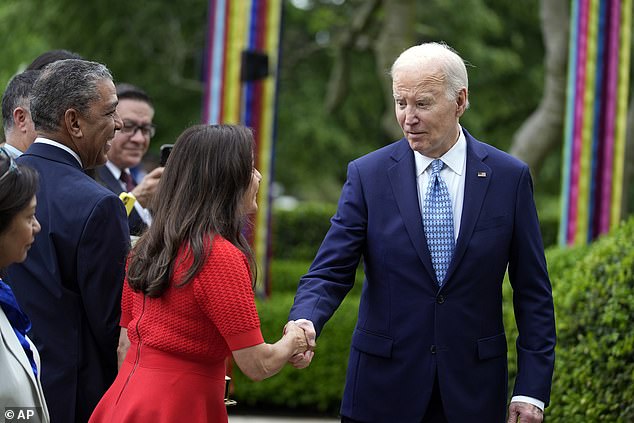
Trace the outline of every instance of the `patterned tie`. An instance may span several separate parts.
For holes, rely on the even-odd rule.
[[[423,221],[424,229],[429,249],[431,254],[432,264],[436,274],[439,286],[442,286],[448,268],[453,255],[454,247],[454,235],[453,214],[450,196],[446,184],[439,174],[444,165],[440,159],[436,159],[431,164],[432,170],[423,206]]]
[[[120,180],[125,184],[127,192],[131,192],[134,188],[136,185],[131,174],[127,173],[126,171],[122,171],[120,175]]]

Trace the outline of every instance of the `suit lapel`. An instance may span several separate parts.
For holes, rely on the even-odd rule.
[[[388,170],[388,175],[397,205],[409,236],[420,259],[423,263],[430,276],[435,281],[434,272],[429,251],[423,229],[422,217],[419,205],[415,171],[414,155],[406,140],[403,139],[396,147],[391,157],[396,163],[391,166]]]
[[[123,192],[123,188],[121,186],[119,182],[105,165],[104,165],[97,168],[97,174],[100,182],[109,189],[116,194],[119,194]]]
[[[465,185],[463,207],[459,232],[454,255],[446,275],[446,280],[451,284],[451,277],[454,271],[458,266],[465,253],[470,240],[484,200],[493,172],[491,168],[484,163],[487,154],[484,150],[480,148],[479,144],[466,130],[464,131],[467,143],[467,152],[465,176]]]

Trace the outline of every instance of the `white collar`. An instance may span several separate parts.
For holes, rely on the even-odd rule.
[[[108,160],[105,165],[116,179],[120,179],[122,173],[126,171],[125,169],[121,169],[116,166],[115,164]]]
[[[466,139],[461,127],[459,125],[459,134],[458,139],[451,149],[442,156],[440,158],[452,171],[461,176],[465,167],[464,165],[466,161]],[[426,156],[416,151],[415,152],[416,176],[420,176],[428,167],[434,159]]]
[[[15,159],[21,155],[23,154],[23,152],[17,148],[5,142],[2,146],[9,154],[13,159]]]
[[[56,141],[47,138],[41,137],[37,137],[34,143],[41,143],[53,146],[61,149],[67,152],[73,156],[77,161],[83,170],[83,165],[81,159],[77,153],[67,146]]]

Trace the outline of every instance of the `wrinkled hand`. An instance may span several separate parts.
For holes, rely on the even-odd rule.
[[[285,325],[284,330],[284,338],[288,338],[292,344],[293,348],[293,355],[302,354],[308,350],[308,343],[304,331],[300,327],[296,325],[294,321],[290,321]]]
[[[307,367],[311,362],[314,355],[314,350],[316,346],[316,332],[313,323],[306,319],[299,319],[294,321],[290,321],[287,326],[291,323],[294,323],[297,327],[302,329],[308,346],[308,348],[305,352],[296,354],[291,357],[289,361],[295,368],[300,369]]]
[[[138,185],[130,192],[135,196],[136,200],[142,207],[147,208],[150,204],[153,197],[156,192],[159,180],[164,170],[164,167],[158,167],[148,173]]]
[[[509,414],[508,423],[541,423],[543,420],[543,411],[537,407],[531,404],[523,402],[511,402],[509,409]]]

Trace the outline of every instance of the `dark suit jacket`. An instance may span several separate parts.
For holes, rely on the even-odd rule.
[[[96,169],[97,181],[114,193],[118,195],[125,191],[121,186],[120,182],[119,182],[105,165],[99,167]],[[139,236],[147,227],[147,226],[134,207],[128,217],[128,222],[130,235]]]
[[[115,378],[117,371],[117,347],[119,331],[120,303],[126,254],[129,247],[129,236],[124,208],[121,200],[85,174],[76,160],[67,152],[56,147],[35,142],[17,162],[38,170],[40,177],[36,215],[41,225],[41,231],[37,236],[25,262],[9,266],[8,273],[12,288],[21,306],[32,321],[31,337],[39,350],[42,361],[41,378],[52,421],[57,422],[87,421],[96,404]]]
[[[365,422],[420,422],[427,408],[436,373],[446,416],[451,421],[504,422],[507,398],[507,346],[502,317],[502,285],[507,267],[514,292],[514,305],[519,334],[517,342],[519,371],[513,394],[530,396],[548,403],[554,362],[555,333],[553,303],[528,166],[509,155],[476,140],[465,131],[467,146],[464,204],[455,253],[442,288],[438,287],[424,233],[417,193],[414,156],[405,138],[350,163],[336,214],[331,221],[331,227],[307,274],[301,279],[289,319],[305,318],[313,321],[318,334],[354,283],[355,270],[362,255],[366,279],[363,286],[357,325],[354,331],[341,410],[343,415]]]

